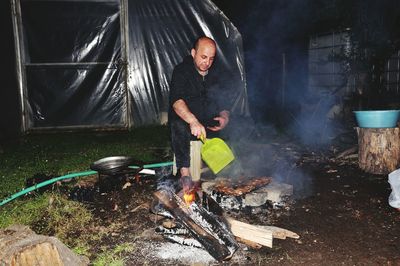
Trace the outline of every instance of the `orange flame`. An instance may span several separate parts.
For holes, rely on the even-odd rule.
[[[190,206],[191,204],[195,199],[195,192],[196,191],[192,190],[186,193],[184,193],[183,198],[187,206]]]

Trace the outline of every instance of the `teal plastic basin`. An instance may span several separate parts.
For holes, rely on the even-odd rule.
[[[372,110],[370,111],[354,111],[357,122],[359,127],[366,128],[392,128],[396,127],[400,114],[400,110]]]

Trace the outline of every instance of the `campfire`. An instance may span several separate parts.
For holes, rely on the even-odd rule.
[[[195,201],[196,197],[196,190],[194,189],[189,190],[188,192],[184,192],[183,197],[184,201],[188,207]]]
[[[215,199],[215,195],[219,195],[219,197],[244,197],[248,194],[271,184],[272,178],[268,177],[259,177],[250,179],[240,178],[234,181],[230,181],[226,179],[219,179],[210,184],[203,185],[203,190],[200,197],[196,188],[176,194],[172,189],[161,189],[154,193],[154,195],[162,207],[157,213],[173,219],[157,227],[156,232],[163,235],[165,239],[181,244],[204,249],[217,260],[221,261],[230,259],[239,247],[239,242],[244,244],[252,248],[259,248],[263,246],[272,247],[273,238],[285,239],[287,237],[298,238],[298,235],[285,229],[271,226],[258,226],[238,221],[226,215],[222,207]]]

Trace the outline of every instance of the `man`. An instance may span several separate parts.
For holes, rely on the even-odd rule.
[[[185,181],[190,175],[190,141],[198,139],[202,136],[206,137],[214,132],[222,130],[229,123],[229,113],[225,108],[218,106],[216,94],[217,80],[217,75],[211,70],[216,54],[216,42],[210,38],[204,36],[197,39],[194,46],[191,50],[191,56],[187,56],[173,71],[170,90],[170,101],[169,120],[171,131],[171,141],[176,160],[176,165],[181,177],[185,177]],[[198,185],[200,180],[195,180],[194,186]]]

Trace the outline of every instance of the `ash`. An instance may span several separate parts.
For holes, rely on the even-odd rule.
[[[158,258],[166,260],[177,260],[181,263],[188,264],[200,263],[209,264],[216,261],[207,251],[194,247],[186,246],[174,243],[162,243],[161,245],[156,247],[155,254]]]
[[[246,195],[238,196],[224,195],[213,190],[209,194],[212,199],[217,202],[219,206],[223,208],[225,211],[246,212],[250,212],[254,214],[257,214],[261,212],[265,212],[274,210],[289,209],[292,204],[294,202],[292,198],[288,196],[283,196],[277,201],[265,200],[265,203],[257,205],[249,202],[249,200],[246,201]]]

